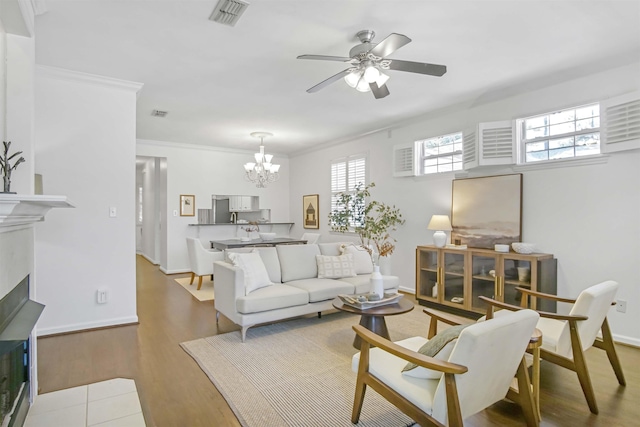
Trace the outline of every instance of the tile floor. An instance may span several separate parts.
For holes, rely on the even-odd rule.
[[[105,427],[146,427],[134,380],[118,378],[111,380],[39,395],[29,410],[24,427],[86,427],[90,426]]]

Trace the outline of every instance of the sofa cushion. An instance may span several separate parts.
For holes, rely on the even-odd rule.
[[[336,256],[316,255],[316,259],[318,270],[318,278],[324,278],[335,279],[345,277],[352,277],[357,276],[354,267],[353,256],[349,253],[344,255]]]
[[[276,248],[281,268],[282,282],[285,283],[290,281],[311,278],[317,278],[317,266],[315,256],[321,254],[317,244],[307,245],[302,245],[277,245]]]
[[[335,256],[341,255],[340,249],[341,245],[352,244],[349,242],[332,242],[330,243],[322,243],[318,244],[318,246],[322,255]]]
[[[230,253],[229,256],[233,264],[244,271],[245,296],[255,290],[272,284],[261,256],[256,252],[252,252],[248,253]]]
[[[314,302],[324,301],[333,299],[340,294],[354,294],[354,286],[348,283],[339,280],[319,278],[313,278],[311,279],[298,280],[287,282],[287,286],[291,286],[308,292],[309,296],[309,302],[313,303]]]
[[[346,282],[352,284],[355,288],[354,293],[358,294],[362,293],[366,293],[370,291],[370,274],[366,274],[362,275],[359,275],[352,277],[341,278],[340,281]],[[399,287],[399,278],[396,276],[389,276],[383,275],[383,286],[384,290],[397,290]]]
[[[356,274],[369,274],[373,272],[373,263],[370,254],[363,247],[352,244],[348,244],[344,245],[341,245],[340,249],[342,254],[352,254],[353,256],[354,265]]]
[[[236,300],[236,305],[237,311],[243,314],[248,314],[302,305],[309,303],[309,294],[305,291],[291,286],[280,284],[274,284],[274,285],[258,289],[245,296],[241,297]]]

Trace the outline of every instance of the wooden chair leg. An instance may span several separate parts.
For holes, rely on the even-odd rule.
[[[366,390],[365,376],[368,375],[369,362],[370,343],[364,340],[362,342],[360,356],[356,385],[353,408],[351,420],[353,424],[357,424],[359,420],[363,403]]]
[[[534,427],[539,425],[540,419],[538,411],[534,402],[534,397],[531,391],[531,385],[527,368],[525,358],[523,357],[516,374],[518,385],[518,393],[519,403],[522,409],[526,422],[529,427]]]
[[[202,276],[199,276],[198,284],[197,289],[198,290],[200,290],[202,285]]]
[[[192,272],[191,275],[191,279],[189,284],[192,285],[194,281],[195,275],[196,274]]]
[[[576,322],[574,321],[569,321],[574,366],[582,389],[591,412],[594,414],[598,414],[598,409],[594,392],[583,351],[580,339],[578,334]]]
[[[608,324],[608,320],[605,318],[601,329],[603,334],[602,347],[606,352],[609,360],[620,385],[626,386],[626,382],[619,359],[616,352],[615,347],[609,325]]]
[[[444,376],[444,381],[447,399],[447,416],[449,420],[449,427],[463,427],[462,420],[462,413],[460,410],[460,401],[458,398],[458,388],[456,385],[456,379],[454,375],[445,373]]]

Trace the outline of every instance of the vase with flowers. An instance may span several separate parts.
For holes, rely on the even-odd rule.
[[[360,183],[356,185],[354,191],[339,193],[335,204],[336,208],[329,214],[329,224],[331,231],[345,233],[356,233],[360,239],[360,246],[368,252],[373,263],[372,284],[372,291],[382,297],[382,277],[379,271],[379,258],[389,256],[394,252],[396,240],[391,236],[390,232],[394,231],[405,222],[398,208],[375,200],[370,200],[371,195],[369,190],[376,186],[373,182],[367,185]]]

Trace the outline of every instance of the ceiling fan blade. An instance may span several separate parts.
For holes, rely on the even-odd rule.
[[[339,80],[344,77],[351,72],[351,68],[348,68],[334,75],[314,86],[307,90],[308,93],[312,93],[316,92],[333,83]]]
[[[301,55],[297,57],[297,59],[301,59],[322,60],[336,61],[343,62],[348,62],[352,60],[352,58],[346,57],[331,56],[319,55]]]
[[[441,76],[445,74],[447,70],[447,66],[441,65],[415,62],[399,60],[390,60],[389,69],[394,70],[417,73],[435,76]]]
[[[376,83],[374,82],[369,84],[371,90],[375,98],[378,99],[383,98],[389,95],[390,93],[385,83],[384,85],[383,85],[379,87]]]
[[[384,58],[392,53],[398,49],[411,42],[411,39],[404,35],[395,33],[391,33],[391,34],[375,46],[375,47],[368,52],[376,56]]]

